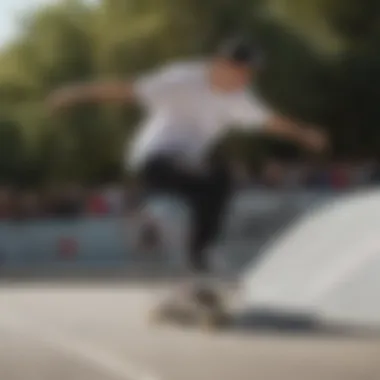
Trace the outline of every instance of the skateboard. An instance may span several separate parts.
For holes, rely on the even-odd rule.
[[[151,322],[157,324],[173,324],[179,326],[191,326],[198,327],[206,331],[218,330],[228,325],[230,319],[227,310],[227,308],[222,295],[215,290],[207,289],[198,289],[189,294],[184,294],[161,304],[151,312]]]

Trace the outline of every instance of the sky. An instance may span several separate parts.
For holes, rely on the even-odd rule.
[[[18,21],[17,17],[21,14],[24,14],[33,10],[42,5],[52,3],[58,0],[0,0],[0,47],[5,44],[17,35],[18,29]]]

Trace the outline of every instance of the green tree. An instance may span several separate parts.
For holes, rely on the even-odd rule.
[[[377,127],[380,117],[377,105],[380,80],[380,18],[379,2],[372,0],[228,0],[103,0],[89,5],[86,1],[67,0],[40,9],[22,20],[22,34],[0,52],[0,127],[2,142],[0,177],[17,181],[27,177],[29,182],[51,179],[77,178],[92,182],[121,174],[122,151],[140,116],[139,110],[126,105],[100,106],[86,105],[55,116],[49,114],[44,101],[49,92],[60,85],[79,80],[98,80],[115,77],[127,79],[171,60],[209,53],[223,37],[242,30],[261,42],[266,54],[266,67],[258,76],[257,87],[267,102],[279,111],[295,118],[324,125],[333,136],[336,154],[376,154],[380,149],[380,134]],[[230,138],[228,143],[231,149],[254,161],[279,149],[277,142],[238,135]],[[27,174],[21,174],[20,167],[30,169]],[[289,150],[280,144],[280,150]]]

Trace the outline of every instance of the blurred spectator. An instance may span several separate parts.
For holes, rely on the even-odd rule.
[[[371,183],[374,184],[379,185],[380,183],[380,164],[378,160],[373,166],[373,170],[371,174]]]
[[[9,218],[11,213],[11,191],[12,190],[7,187],[3,186],[4,187],[0,187],[0,220],[3,219]]]
[[[62,216],[78,216],[83,213],[84,199],[85,194],[83,189],[81,185],[75,184],[70,184],[64,188],[64,190],[61,195],[60,199],[59,210],[59,214]]]
[[[111,209],[107,199],[105,195],[101,191],[97,190],[90,192],[90,194],[87,199],[86,204],[86,213],[91,216],[105,216],[109,214]]]
[[[18,199],[18,214],[19,218],[25,219],[38,218],[42,216],[42,210],[40,202],[39,197],[36,193],[32,192],[25,192],[19,194]]]
[[[129,216],[133,215],[137,212],[139,212],[140,208],[143,207],[145,195],[140,187],[137,183],[130,181],[126,187],[125,185],[123,191],[122,210],[123,214]]]
[[[60,188],[56,186],[50,186],[42,192],[42,196],[43,200],[42,210],[43,214],[47,217],[52,217],[56,214],[57,210],[57,205],[59,201],[59,192]]]
[[[372,180],[372,176],[376,167],[376,160],[366,159],[353,163],[351,169],[351,185],[355,187],[361,186],[365,186],[370,184]]]
[[[122,212],[123,206],[124,190],[122,185],[116,183],[108,185],[104,188],[102,192],[103,196],[104,199],[107,204],[108,209],[108,213],[112,214],[114,215],[119,214]]]
[[[51,217],[73,217],[81,215],[83,213],[84,197],[84,193],[82,187],[78,185],[74,184],[63,186],[57,186],[57,185],[50,187],[46,193],[44,201],[45,205],[45,214]]]
[[[311,189],[319,190],[323,190],[331,188],[331,185],[329,171],[329,167],[322,164],[320,164],[313,167],[309,167],[306,176],[305,187]]]
[[[284,187],[288,188],[289,189],[298,189],[304,187],[307,180],[307,176],[309,171],[309,169],[306,165],[299,163],[292,163],[286,168],[286,172],[284,176]]]
[[[329,171],[329,179],[332,189],[337,190],[342,190],[347,189],[350,185],[351,184],[350,179],[351,181],[350,174],[350,169],[348,164],[344,162],[339,162],[332,165]]]

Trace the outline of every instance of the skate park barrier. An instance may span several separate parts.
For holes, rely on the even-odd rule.
[[[380,287],[380,190],[368,190],[341,197],[313,210],[302,217],[262,248],[260,259],[248,268],[243,275],[242,299],[240,318],[247,323],[253,323],[278,316],[283,316],[282,320],[307,325],[316,325],[328,328],[335,327],[355,329],[373,329],[380,330],[380,303],[378,295]]]
[[[136,225],[135,221],[120,217],[92,218],[85,218],[69,220],[33,220],[0,222],[0,267],[2,276],[15,269],[19,269],[26,273],[43,268],[43,271],[52,273],[62,269],[69,272],[84,270],[106,270],[107,273],[118,272],[122,269],[136,270],[138,268],[152,272],[166,273],[180,267],[182,258],[179,244],[183,244],[186,221],[186,211],[178,213],[180,205],[169,198],[165,203],[159,203],[155,206],[164,226],[169,228],[169,233],[178,239],[169,244],[169,248],[143,253],[136,250],[133,242]],[[227,217],[226,225],[216,248],[217,255],[223,255],[229,271],[238,272],[256,257],[262,244],[271,239],[272,235],[311,206],[320,203],[333,195],[327,194],[304,192],[265,192],[252,190],[239,193],[232,202]]]

